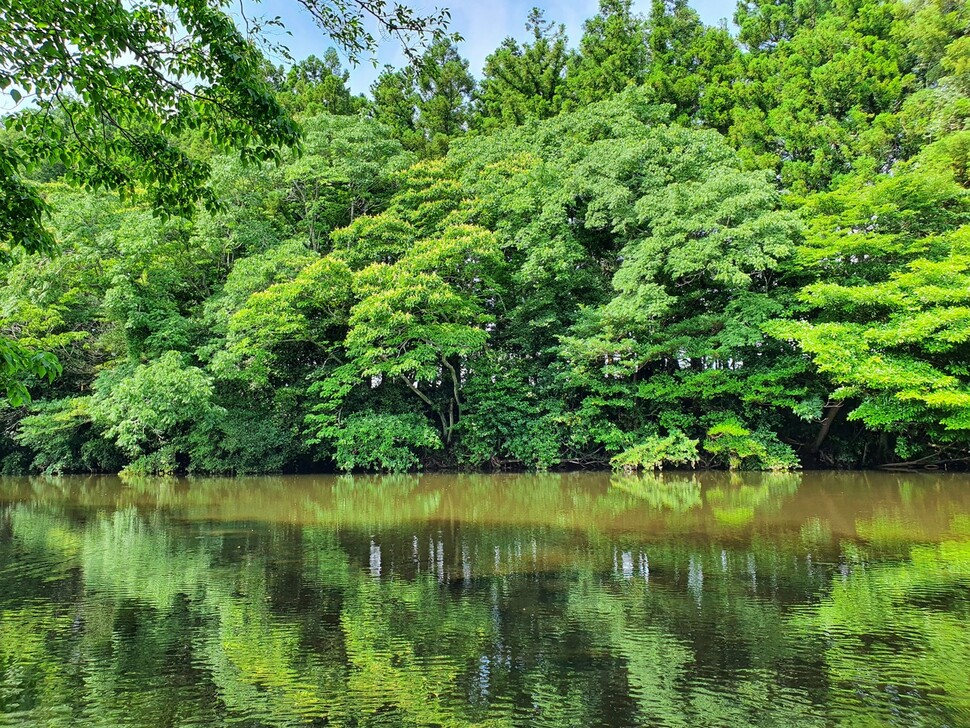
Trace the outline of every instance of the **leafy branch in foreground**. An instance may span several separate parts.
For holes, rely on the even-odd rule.
[[[19,406],[29,401],[29,394],[24,379],[26,375],[51,382],[62,369],[54,355],[29,349],[12,340],[0,337],[0,393],[5,393],[7,401],[13,406]]]
[[[300,146],[301,130],[277,96],[267,76],[267,64],[254,37],[238,29],[225,0],[148,0],[132,3],[121,0],[1,0],[0,9],[0,87],[19,108],[3,119],[0,153],[0,261],[18,247],[30,252],[54,250],[54,241],[46,227],[47,204],[29,179],[40,164],[61,166],[64,180],[89,190],[116,190],[124,198],[145,195],[158,217],[190,216],[199,204],[211,212],[220,204],[209,183],[211,169],[207,157],[192,153],[183,141],[191,136],[215,151],[234,151],[247,162],[281,161],[284,150]],[[373,0],[299,0],[319,25],[353,57],[376,49],[377,39],[363,21],[369,15],[381,31],[399,37],[410,54],[424,37],[444,38],[447,10],[421,16],[402,4]],[[22,359],[10,357],[8,377]]]

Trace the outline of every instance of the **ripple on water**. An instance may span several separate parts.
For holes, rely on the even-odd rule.
[[[169,488],[155,501],[147,484],[137,498],[108,481],[89,494],[83,484],[45,494],[42,483],[13,489],[0,507],[0,725],[211,726],[687,726],[970,725],[970,495],[970,480],[959,488],[926,488],[876,476],[818,481],[809,475],[735,480],[689,475],[680,485],[689,498],[660,497],[652,479],[612,486],[608,476],[343,480],[197,483]]]

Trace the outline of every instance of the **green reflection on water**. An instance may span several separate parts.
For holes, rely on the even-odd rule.
[[[667,726],[970,725],[970,480],[961,477],[854,474],[755,475],[674,473],[662,476],[557,475],[292,478],[185,480],[82,478],[0,480],[0,724],[45,726],[324,725],[359,726],[663,725]]]

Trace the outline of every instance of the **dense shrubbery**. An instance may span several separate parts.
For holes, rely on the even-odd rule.
[[[313,468],[370,469],[607,466],[630,470],[692,466],[787,470],[802,463],[859,467],[892,462],[964,462],[970,455],[970,110],[967,37],[970,17],[964,3],[859,0],[835,3],[741,3],[739,39],[703,25],[682,2],[654,2],[651,17],[638,19],[624,0],[606,0],[574,53],[558,28],[534,14],[528,44],[508,41],[491,56],[477,88],[455,48],[436,43],[423,70],[384,72],[369,103],[351,96],[332,55],[275,77],[281,103],[297,113],[305,134],[303,154],[276,166],[248,166],[216,153],[188,130],[177,141],[209,164],[215,205],[191,219],[158,219],[139,201],[65,187],[53,167],[39,174],[60,254],[10,252],[0,307],[2,357],[34,358],[0,383],[13,394],[0,408],[2,469],[239,472]]]

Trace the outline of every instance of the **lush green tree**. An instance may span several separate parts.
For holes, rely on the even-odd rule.
[[[497,50],[487,57],[478,93],[478,110],[481,125],[486,128],[519,125],[530,119],[546,119],[559,113],[567,102],[569,92],[565,75],[573,57],[567,46],[564,25],[545,20],[543,12],[537,8],[533,8],[526,23],[526,29],[531,35],[530,40],[521,44],[511,37],[505,39]]]
[[[737,4],[734,16],[734,21],[740,29],[739,39],[751,53],[771,52],[780,44],[791,39],[800,29],[813,27],[820,16],[832,6],[827,0],[786,0],[782,2],[759,0],[743,0]]]
[[[212,142],[238,150],[244,159],[277,159],[282,147],[298,143],[298,127],[290,120],[266,81],[262,56],[251,38],[238,29],[222,3],[213,6],[190,2],[156,2],[131,8],[110,0],[94,6],[55,5],[40,7],[14,1],[3,15],[2,85],[16,103],[29,98],[33,106],[5,120],[7,125],[23,132],[14,145],[3,144],[3,178],[12,185],[3,197],[26,194],[17,177],[33,160],[52,155],[63,163],[71,178],[89,187],[107,187],[131,193],[140,184],[161,213],[174,215],[191,211],[196,201],[216,202],[206,186],[207,164],[189,156],[174,142],[183,130],[201,128]],[[309,14],[352,56],[375,49],[376,39],[362,24],[364,16],[374,16],[382,27],[394,32],[441,35],[446,14],[422,17],[402,5],[368,1],[357,3],[305,2]],[[297,83],[325,75],[339,76],[332,53],[320,69],[313,61],[295,68],[291,77]],[[23,197],[22,223],[4,219],[5,243],[12,226],[40,220],[33,212],[42,204],[35,193]],[[17,240],[36,248],[39,233],[21,230]],[[258,37],[262,25],[246,28]]]
[[[168,351],[149,364],[139,365],[129,372],[122,368],[99,378],[94,399],[91,404],[91,418],[105,427],[105,437],[112,441],[133,460],[128,466],[133,472],[170,473],[186,466],[179,460],[187,454],[185,438],[192,426],[207,416],[212,407],[212,378],[199,368],[186,364],[182,355],[175,351]]]
[[[797,192],[824,190],[835,179],[848,173],[888,172],[896,161],[911,156],[930,140],[909,141],[909,133],[923,135],[946,116],[950,132],[966,112],[952,97],[959,84],[942,80],[956,65],[968,20],[964,4],[941,2],[872,2],[831,3],[823,2],[743,3],[738,12],[742,41],[748,46],[734,99],[729,135],[751,164],[777,169],[782,185]]]
[[[47,203],[27,178],[38,164],[57,162],[66,180],[89,189],[108,189],[146,197],[159,216],[190,215],[199,203],[211,211],[219,204],[209,184],[209,160],[192,153],[179,140],[191,131],[219,149],[235,149],[244,161],[279,160],[284,148],[299,144],[299,130],[266,79],[264,59],[256,43],[264,28],[258,21],[241,31],[227,11],[227,3],[162,0],[131,6],[117,0],[99,0],[95,3],[37,4],[14,0],[5,6],[0,23],[0,86],[21,109],[3,119],[6,133],[0,141],[0,254],[5,259],[13,246],[32,251],[53,249],[53,240],[44,222]],[[368,0],[352,3],[310,0],[302,4],[318,24],[353,55],[374,50],[377,39],[363,24],[364,17],[375,17],[379,26],[402,37],[442,36],[447,13],[422,17],[401,4]],[[26,394],[16,372],[37,374],[57,371],[49,361],[25,354],[20,346],[4,341],[4,376],[21,399]]]
[[[568,73],[568,85],[577,105],[582,105],[606,99],[632,85],[637,86],[644,82],[649,71],[647,40],[647,26],[645,20],[632,12],[632,0],[601,0],[597,15],[586,21],[578,52]]]
[[[496,284],[503,262],[496,237],[488,231],[468,225],[446,225],[437,230],[438,236],[419,240],[394,262],[375,262],[353,275],[355,303],[351,309],[345,344],[345,365],[338,379],[344,386],[320,388],[323,399],[317,415],[310,420],[321,442],[328,433],[351,426],[342,424],[339,410],[353,387],[369,381],[371,390],[401,387],[414,399],[411,406],[434,416],[442,442],[449,446],[464,403],[464,371],[468,357],[483,349],[488,337],[489,301],[497,292]],[[382,234],[382,227],[361,227],[360,232]],[[429,446],[428,437],[421,436],[419,445]]]
[[[416,112],[419,100],[413,69],[396,69],[386,65],[370,89],[373,100],[375,118],[391,130],[393,134],[409,148],[420,148],[422,141],[416,127]]]
[[[448,140],[468,130],[472,120],[472,95],[476,84],[469,70],[469,62],[460,55],[457,47],[451,42],[439,41],[428,48],[419,66],[416,85],[419,96],[417,106],[418,118],[416,124],[426,140],[428,153],[436,155],[446,152]]]
[[[214,367],[226,376],[241,377],[253,384],[266,385],[292,375],[302,367],[311,366],[331,355],[333,347],[342,341],[349,313],[351,286],[351,272],[341,261],[326,257],[314,261],[301,270],[292,280],[273,284],[264,290],[253,293],[242,307],[233,314],[229,322],[226,351],[214,360]]]
[[[430,45],[419,65],[397,70],[387,66],[372,86],[376,118],[390,127],[406,147],[418,151],[424,156],[439,156],[447,151],[448,140],[467,130],[472,120],[472,108],[471,101],[475,83],[469,71],[467,60],[461,57],[456,46],[451,41],[443,40]]]
[[[309,118],[304,124],[306,153],[281,169],[280,174],[287,188],[285,211],[292,216],[298,232],[306,237],[307,245],[314,250],[325,248],[329,233],[353,222],[357,217],[371,212],[393,188],[392,175],[409,161],[409,157],[402,154],[400,143],[389,137],[385,126],[350,117],[340,117],[324,114]]]
[[[781,263],[792,253],[796,225],[789,215],[776,211],[777,196],[763,176],[739,171],[736,156],[725,146],[716,145],[716,136],[670,128],[634,135],[622,146],[604,140],[590,147],[584,178],[591,180],[594,168],[602,178],[588,189],[587,225],[629,230],[634,234],[613,243],[620,262],[612,277],[613,294],[609,301],[584,311],[565,340],[564,354],[572,364],[572,381],[592,391],[576,414],[575,433],[604,420],[628,432],[596,435],[610,448],[635,443],[636,434],[654,436],[654,428],[698,438],[705,428],[720,425],[726,411],[757,420],[797,395],[797,389],[779,392],[778,382],[791,376],[782,356],[768,367],[760,355],[767,343],[759,327],[781,311],[771,284]],[[664,152],[662,175],[626,177],[635,169],[650,168],[651,149],[678,149],[676,157]],[[630,185],[627,199],[615,207],[616,184]]]
[[[967,190],[955,181],[949,169],[937,170],[925,159],[908,170],[871,181],[852,179],[828,194],[814,197],[804,209],[811,231],[797,258],[799,272],[815,274],[815,280],[801,289],[796,317],[770,325],[773,335],[797,342],[830,385],[831,418],[846,404],[849,420],[863,423],[870,432],[887,434],[871,444],[872,456],[878,459],[957,460],[966,457],[968,419],[967,346],[967,251],[970,216]]]
[[[727,29],[706,27],[685,0],[653,0],[646,28],[650,68],[645,84],[653,90],[655,101],[674,104],[676,117],[683,123],[699,122],[722,131],[729,125],[731,109],[736,103],[732,87],[738,73],[738,50]]]
[[[313,55],[293,65],[287,72],[279,85],[280,89],[278,95],[284,106],[293,113],[302,116],[313,116],[323,113],[338,115],[349,115],[358,113],[365,107],[366,101],[362,96],[354,96],[347,85],[351,74],[342,67],[338,52],[333,48],[328,48],[321,59]]]

